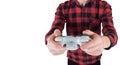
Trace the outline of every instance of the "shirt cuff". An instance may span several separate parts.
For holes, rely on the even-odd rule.
[[[108,49],[113,48],[111,47],[113,46],[111,42],[110,45],[108,48],[103,48],[106,50],[110,50]]]

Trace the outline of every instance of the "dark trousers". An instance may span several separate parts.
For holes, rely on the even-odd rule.
[[[76,63],[68,59],[68,65],[80,65]],[[89,65],[100,65],[100,61],[95,62],[97,63],[91,64]]]

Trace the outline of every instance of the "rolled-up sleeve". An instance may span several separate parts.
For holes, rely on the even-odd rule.
[[[107,36],[110,40],[111,44],[109,48],[106,48],[107,50],[116,45],[117,43],[118,38],[116,30],[114,26],[112,14],[112,9],[110,5],[108,4],[107,3],[104,9],[104,13],[102,17],[102,22],[103,30],[102,28],[103,35]]]
[[[55,29],[59,29],[62,33],[63,28],[64,30],[65,18],[62,12],[62,4],[61,4],[57,7],[55,15],[55,18],[49,31],[45,36],[45,42],[47,45],[47,40],[48,36],[52,34],[53,33]]]

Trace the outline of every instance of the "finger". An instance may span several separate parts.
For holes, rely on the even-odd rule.
[[[65,49],[63,48],[58,48],[49,46],[49,50],[52,51],[57,52],[61,52],[59,51]]]
[[[53,55],[59,55],[64,53],[65,51],[60,52],[59,50],[59,52],[55,51],[57,52],[52,52]]]
[[[47,40],[49,45],[49,46],[54,47],[56,47],[61,48],[62,46],[62,44],[55,42],[54,38],[55,40],[55,38],[54,34],[51,34],[48,38]]]
[[[66,48],[67,47],[62,47],[60,48],[53,46],[50,45],[52,44],[48,44],[47,46],[49,50],[56,51],[65,50]]]
[[[57,49],[59,48],[53,49],[48,50],[54,55],[56,55],[63,54],[66,50],[66,48],[62,47],[64,48]]]
[[[84,33],[82,34],[86,34],[90,36],[95,34],[95,33],[89,30],[86,30],[82,32]]]
[[[51,34],[47,39],[47,41],[48,43],[54,40],[55,38],[54,34]]]
[[[85,30],[84,32],[83,30],[83,34],[86,34],[92,38],[94,38],[98,36],[100,36],[94,32],[89,30]]]
[[[80,48],[83,49],[88,49],[93,47],[97,45],[98,42],[94,40],[92,40],[88,42],[81,45]]]
[[[62,35],[61,31],[59,29],[55,29],[54,33],[55,37],[57,37]]]
[[[86,53],[93,56],[97,56],[101,55],[103,50],[96,50],[92,52],[90,51],[85,51]]]
[[[90,52],[94,52],[94,51],[102,49],[102,46],[101,45],[97,45],[95,46],[88,49],[86,49]]]
[[[54,41],[51,41],[50,46],[56,48],[62,48],[63,46],[63,45]]]
[[[100,38],[99,35],[89,30],[85,30],[84,32],[83,30],[83,34],[86,34],[92,37],[92,38],[93,39],[88,42],[82,45],[81,48],[87,48],[85,49],[92,47],[93,47],[99,43],[100,41],[99,42]]]

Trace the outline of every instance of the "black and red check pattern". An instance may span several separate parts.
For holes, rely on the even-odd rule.
[[[114,46],[117,42],[118,37],[117,36],[116,29],[115,31],[114,25],[112,19],[112,12],[111,7],[107,2],[99,0],[88,0],[85,6],[81,6],[78,2],[77,0],[70,0],[60,4],[57,9],[55,15],[55,19],[50,30],[46,35],[45,40],[46,42],[47,37],[53,33],[55,29],[59,29],[62,33],[63,28],[64,30],[64,25],[66,22],[67,34],[69,36],[78,36],[82,35],[82,31],[86,30],[87,29],[91,30],[91,31],[95,32],[100,35],[101,35],[101,31],[103,34],[103,35],[108,36],[111,42],[111,46],[110,47]],[[85,65],[95,63],[95,62],[100,60],[101,56],[102,55],[98,56],[92,56],[87,54],[83,51],[80,49],[72,51],[68,51],[67,55],[69,59],[75,62],[80,64],[81,65]],[[102,30],[101,29],[102,27]]]

